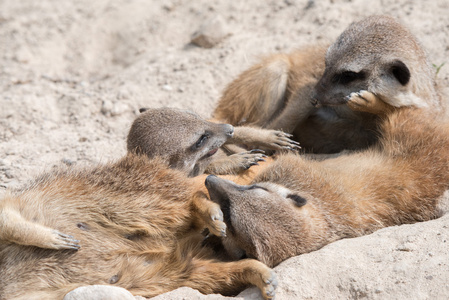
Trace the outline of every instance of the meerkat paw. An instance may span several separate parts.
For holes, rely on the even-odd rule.
[[[58,250],[61,249],[68,249],[77,250],[80,248],[79,241],[75,239],[71,236],[60,232],[52,228],[33,222],[27,220],[17,211],[13,209],[7,208],[0,211],[0,239],[22,245],[39,247],[41,248]],[[5,231],[8,235],[4,235]]]
[[[47,243],[45,248],[56,249],[58,250],[63,249],[79,250],[80,246],[79,243],[80,241],[75,239],[74,237],[60,232],[56,230],[52,230],[51,234],[50,239]]]
[[[291,139],[292,135],[279,130],[273,130],[260,128],[241,126],[239,127],[235,127],[234,135],[231,141],[228,141],[228,143],[233,144],[242,144],[250,147],[251,148],[257,148],[261,147],[261,149],[268,150],[283,151],[281,150],[294,151],[298,151],[300,148],[299,143]]]
[[[221,158],[217,159],[210,164],[205,171],[206,173],[219,175],[230,174],[237,174],[242,171],[249,169],[250,167],[258,164],[258,162],[263,161],[266,156],[262,150],[256,149],[252,149],[254,150],[234,154]]]
[[[223,212],[218,204],[213,202],[202,192],[197,192],[192,199],[193,200],[192,204],[194,209],[193,213],[198,224],[201,225],[201,229],[207,228],[211,234],[224,237],[226,236],[226,225],[224,222]]]
[[[223,214],[219,205],[215,203],[211,203],[208,209],[208,211],[210,218],[209,222],[206,225],[209,230],[211,234],[218,236],[225,237],[226,235],[226,224],[224,223]]]
[[[257,266],[254,270],[253,269],[255,277],[253,277],[251,281],[255,285],[259,288],[264,299],[270,299],[274,298],[276,289],[278,284],[277,276],[273,270],[266,265],[258,261]]]
[[[276,289],[278,284],[277,277],[274,271],[270,269],[270,271],[267,275],[263,277],[263,280],[265,284],[261,290],[263,298],[265,299],[270,299],[274,298]]]
[[[249,169],[251,166],[258,165],[258,162],[263,161],[265,161],[264,157],[268,157],[263,153],[265,153],[263,150],[255,149],[252,150],[235,154],[229,156],[229,158],[235,165],[235,171],[239,172],[240,171]]]
[[[347,104],[352,110],[366,112],[374,114],[383,114],[387,112],[391,109],[391,106],[386,103],[374,94],[370,92],[365,90],[360,90],[362,91],[352,93],[346,97],[347,100]]]
[[[266,147],[272,150],[278,150],[297,151],[301,149],[300,144],[290,138],[294,135],[277,130],[268,130],[268,136],[266,142],[267,142]]]

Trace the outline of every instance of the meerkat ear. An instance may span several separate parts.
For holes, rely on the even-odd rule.
[[[400,60],[396,60],[389,64],[389,71],[400,84],[404,86],[409,82],[411,75],[410,71],[406,65],[401,61]]]
[[[142,113],[148,110],[150,108],[141,108],[140,107],[139,112]]]

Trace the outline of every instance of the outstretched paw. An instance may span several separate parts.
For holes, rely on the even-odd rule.
[[[299,143],[291,139],[293,135],[282,131],[274,130],[269,130],[269,136],[267,140],[269,144],[266,146],[273,150],[282,150],[295,151],[299,151],[301,148]]]
[[[54,249],[66,249],[79,250],[80,246],[79,243],[80,241],[75,239],[74,237],[60,232],[56,230],[52,230],[52,238],[51,243],[49,248]]]
[[[378,97],[374,94],[370,92],[365,90],[360,90],[362,91],[352,93],[346,97],[347,101],[347,104],[352,110],[366,112],[379,115],[380,114],[384,114],[388,112],[392,107],[383,101]]]

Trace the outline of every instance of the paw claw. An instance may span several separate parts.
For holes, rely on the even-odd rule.
[[[78,250],[81,246],[79,245],[80,241],[75,239],[73,236],[65,234],[56,230],[53,230],[52,233],[54,238],[53,247],[55,249],[67,249]]]
[[[254,154],[258,154],[256,153],[264,154],[265,152],[264,150],[258,149],[253,149],[251,150],[247,153]]]

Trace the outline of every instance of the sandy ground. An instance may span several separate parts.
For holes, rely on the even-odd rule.
[[[208,118],[225,85],[264,54],[289,51],[307,44],[332,42],[349,23],[372,14],[389,14],[395,16],[413,31],[428,51],[431,62],[437,66],[447,62],[437,74],[441,85],[449,87],[449,2],[445,0],[430,1],[392,0],[377,1],[361,0],[209,1],[155,0],[109,1],[0,0],[0,196],[5,188],[19,186],[42,171],[58,164],[87,164],[117,158],[124,154],[126,133],[139,108],[167,106],[189,108]],[[280,283],[277,299],[346,299],[350,298],[387,299],[446,299],[449,294],[449,216],[431,222],[388,228],[361,238],[340,241],[315,252],[290,259],[276,268]],[[217,16],[221,18],[229,35],[217,45],[207,50],[190,44],[191,36],[204,22]],[[184,288],[159,297],[159,299],[214,299],[222,296],[202,296],[195,291]],[[260,297],[255,289],[248,289],[238,297],[248,299]]]

